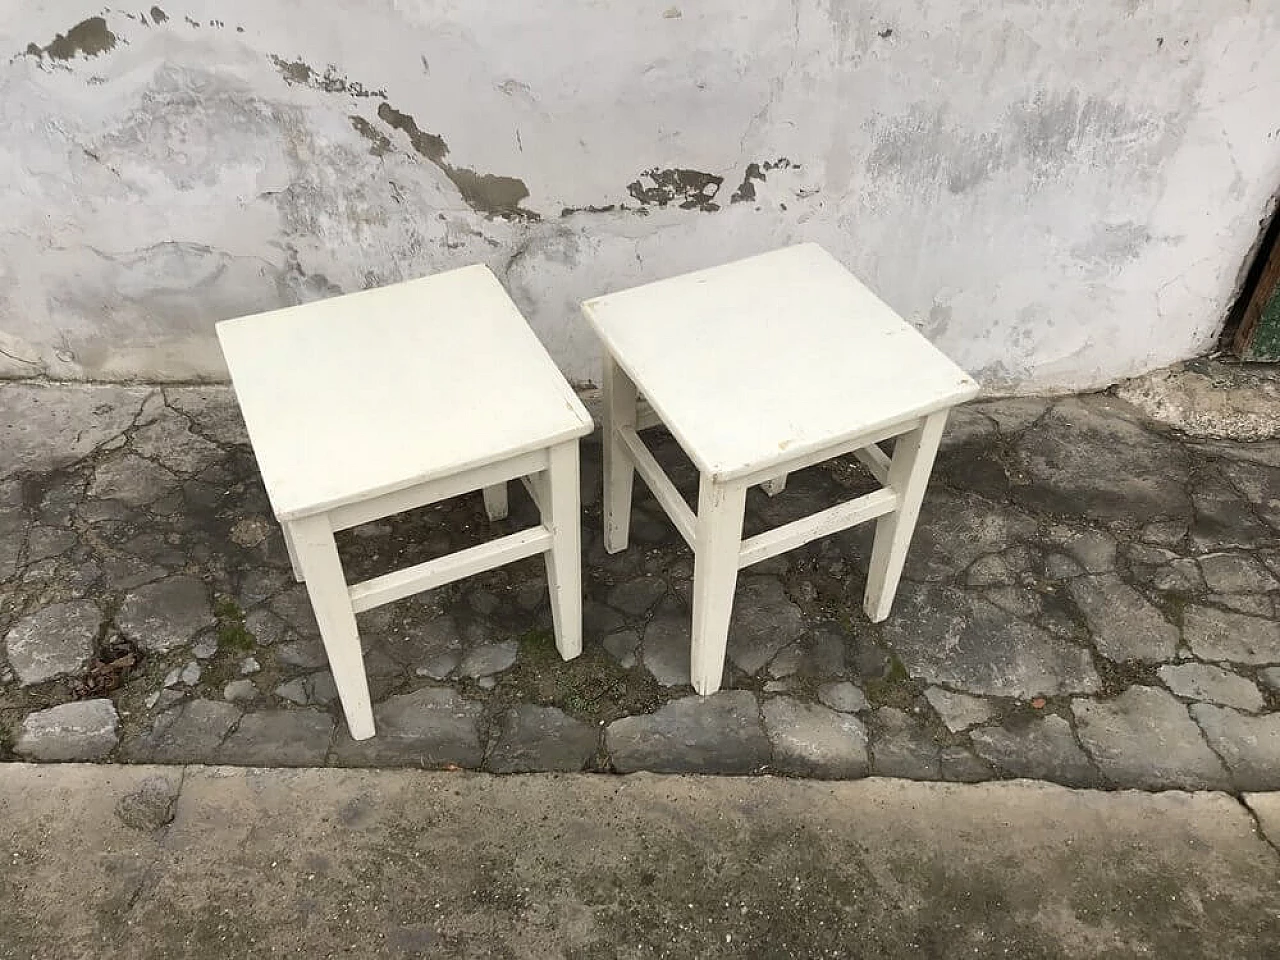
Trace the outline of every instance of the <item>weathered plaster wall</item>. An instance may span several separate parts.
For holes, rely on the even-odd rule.
[[[629,2],[464,0],[165,0],[151,9],[93,8],[72,0],[4,4],[0,32],[0,375],[199,378],[225,375],[211,330],[214,320],[481,260],[494,267],[570,377],[594,379],[596,347],[576,312],[579,298],[804,239],[819,240],[995,391],[1093,387],[1199,352],[1211,343],[1280,177],[1280,15],[1275,4],[1230,0],[1028,2],[836,0],[633,0]]]

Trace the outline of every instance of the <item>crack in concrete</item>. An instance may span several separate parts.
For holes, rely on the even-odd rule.
[[[1280,858],[1280,837],[1275,842],[1270,838],[1264,828],[1257,812],[1250,804],[1243,793],[1232,796],[1244,809],[1248,815],[1253,827],[1254,832],[1261,842],[1269,848]]]

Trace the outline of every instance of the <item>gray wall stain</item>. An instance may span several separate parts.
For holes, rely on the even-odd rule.
[[[270,59],[288,83],[308,87],[328,93],[342,93],[357,97],[371,97],[385,100],[387,93],[383,90],[369,89],[359,82],[350,80],[340,74],[335,66],[329,65],[322,74],[300,59],[289,61],[272,54]]]
[[[95,16],[82,21],[71,28],[64,34],[57,34],[51,42],[42,48],[33,42],[25,49],[28,54],[39,57],[47,55],[52,60],[67,61],[81,54],[87,57],[95,57],[114,48],[117,43],[117,37],[108,27],[103,16]]]
[[[370,142],[369,153],[375,156],[382,156],[392,150],[391,139],[374,127],[368,120],[358,115],[351,115],[349,119],[354,129],[362,136]]]
[[[720,207],[714,201],[724,180],[722,176],[695,170],[678,168],[662,169],[645,170],[636,181],[629,183],[627,189],[629,195],[643,205],[656,205],[662,207],[674,202],[682,209],[696,209],[708,212],[715,212]]]

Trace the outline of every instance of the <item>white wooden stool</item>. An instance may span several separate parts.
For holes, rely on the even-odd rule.
[[[217,324],[217,331],[273,510],[283,528],[295,576],[306,584],[352,737],[372,737],[374,722],[354,614],[507,563],[544,552],[558,649],[566,660],[581,653],[581,584],[578,438],[594,428],[589,415],[495,277],[485,266],[473,266],[409,282]],[[506,482],[523,478],[540,511],[542,524],[456,553],[348,586],[335,545],[334,532],[478,489],[491,520],[506,516]]]
[[[977,384],[816,244],[805,244],[589,300],[582,309],[605,345],[604,525],[606,550],[614,553],[627,547],[634,473],[638,471],[694,553],[691,674],[695,690],[707,695],[720,687],[737,570],[841,529],[878,517],[864,606],[873,622],[888,617],[949,408],[977,394]],[[759,483],[774,495],[782,489],[787,472],[853,452],[884,488],[746,540],[742,537],[746,489]],[[697,513],[693,512],[638,435],[639,429],[664,424],[700,471]],[[897,436],[891,460],[877,444]]]

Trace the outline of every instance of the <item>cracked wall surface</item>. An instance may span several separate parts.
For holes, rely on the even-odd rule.
[[[452,9],[370,0],[318,8],[291,0],[162,3],[147,9],[90,8],[69,0],[49,0],[0,12],[0,375],[106,379],[219,379],[226,376],[212,328],[221,319],[482,261],[493,267],[570,378],[596,380],[598,347],[578,316],[578,300],[797,241],[818,240],[993,391],[1080,390],[1195,355],[1213,342],[1280,178],[1280,61],[1269,55],[1280,33],[1280,14],[1243,1],[1016,10],[930,1],[907,10],[868,0],[766,2],[744,10],[730,3],[518,6],[481,1]]]

